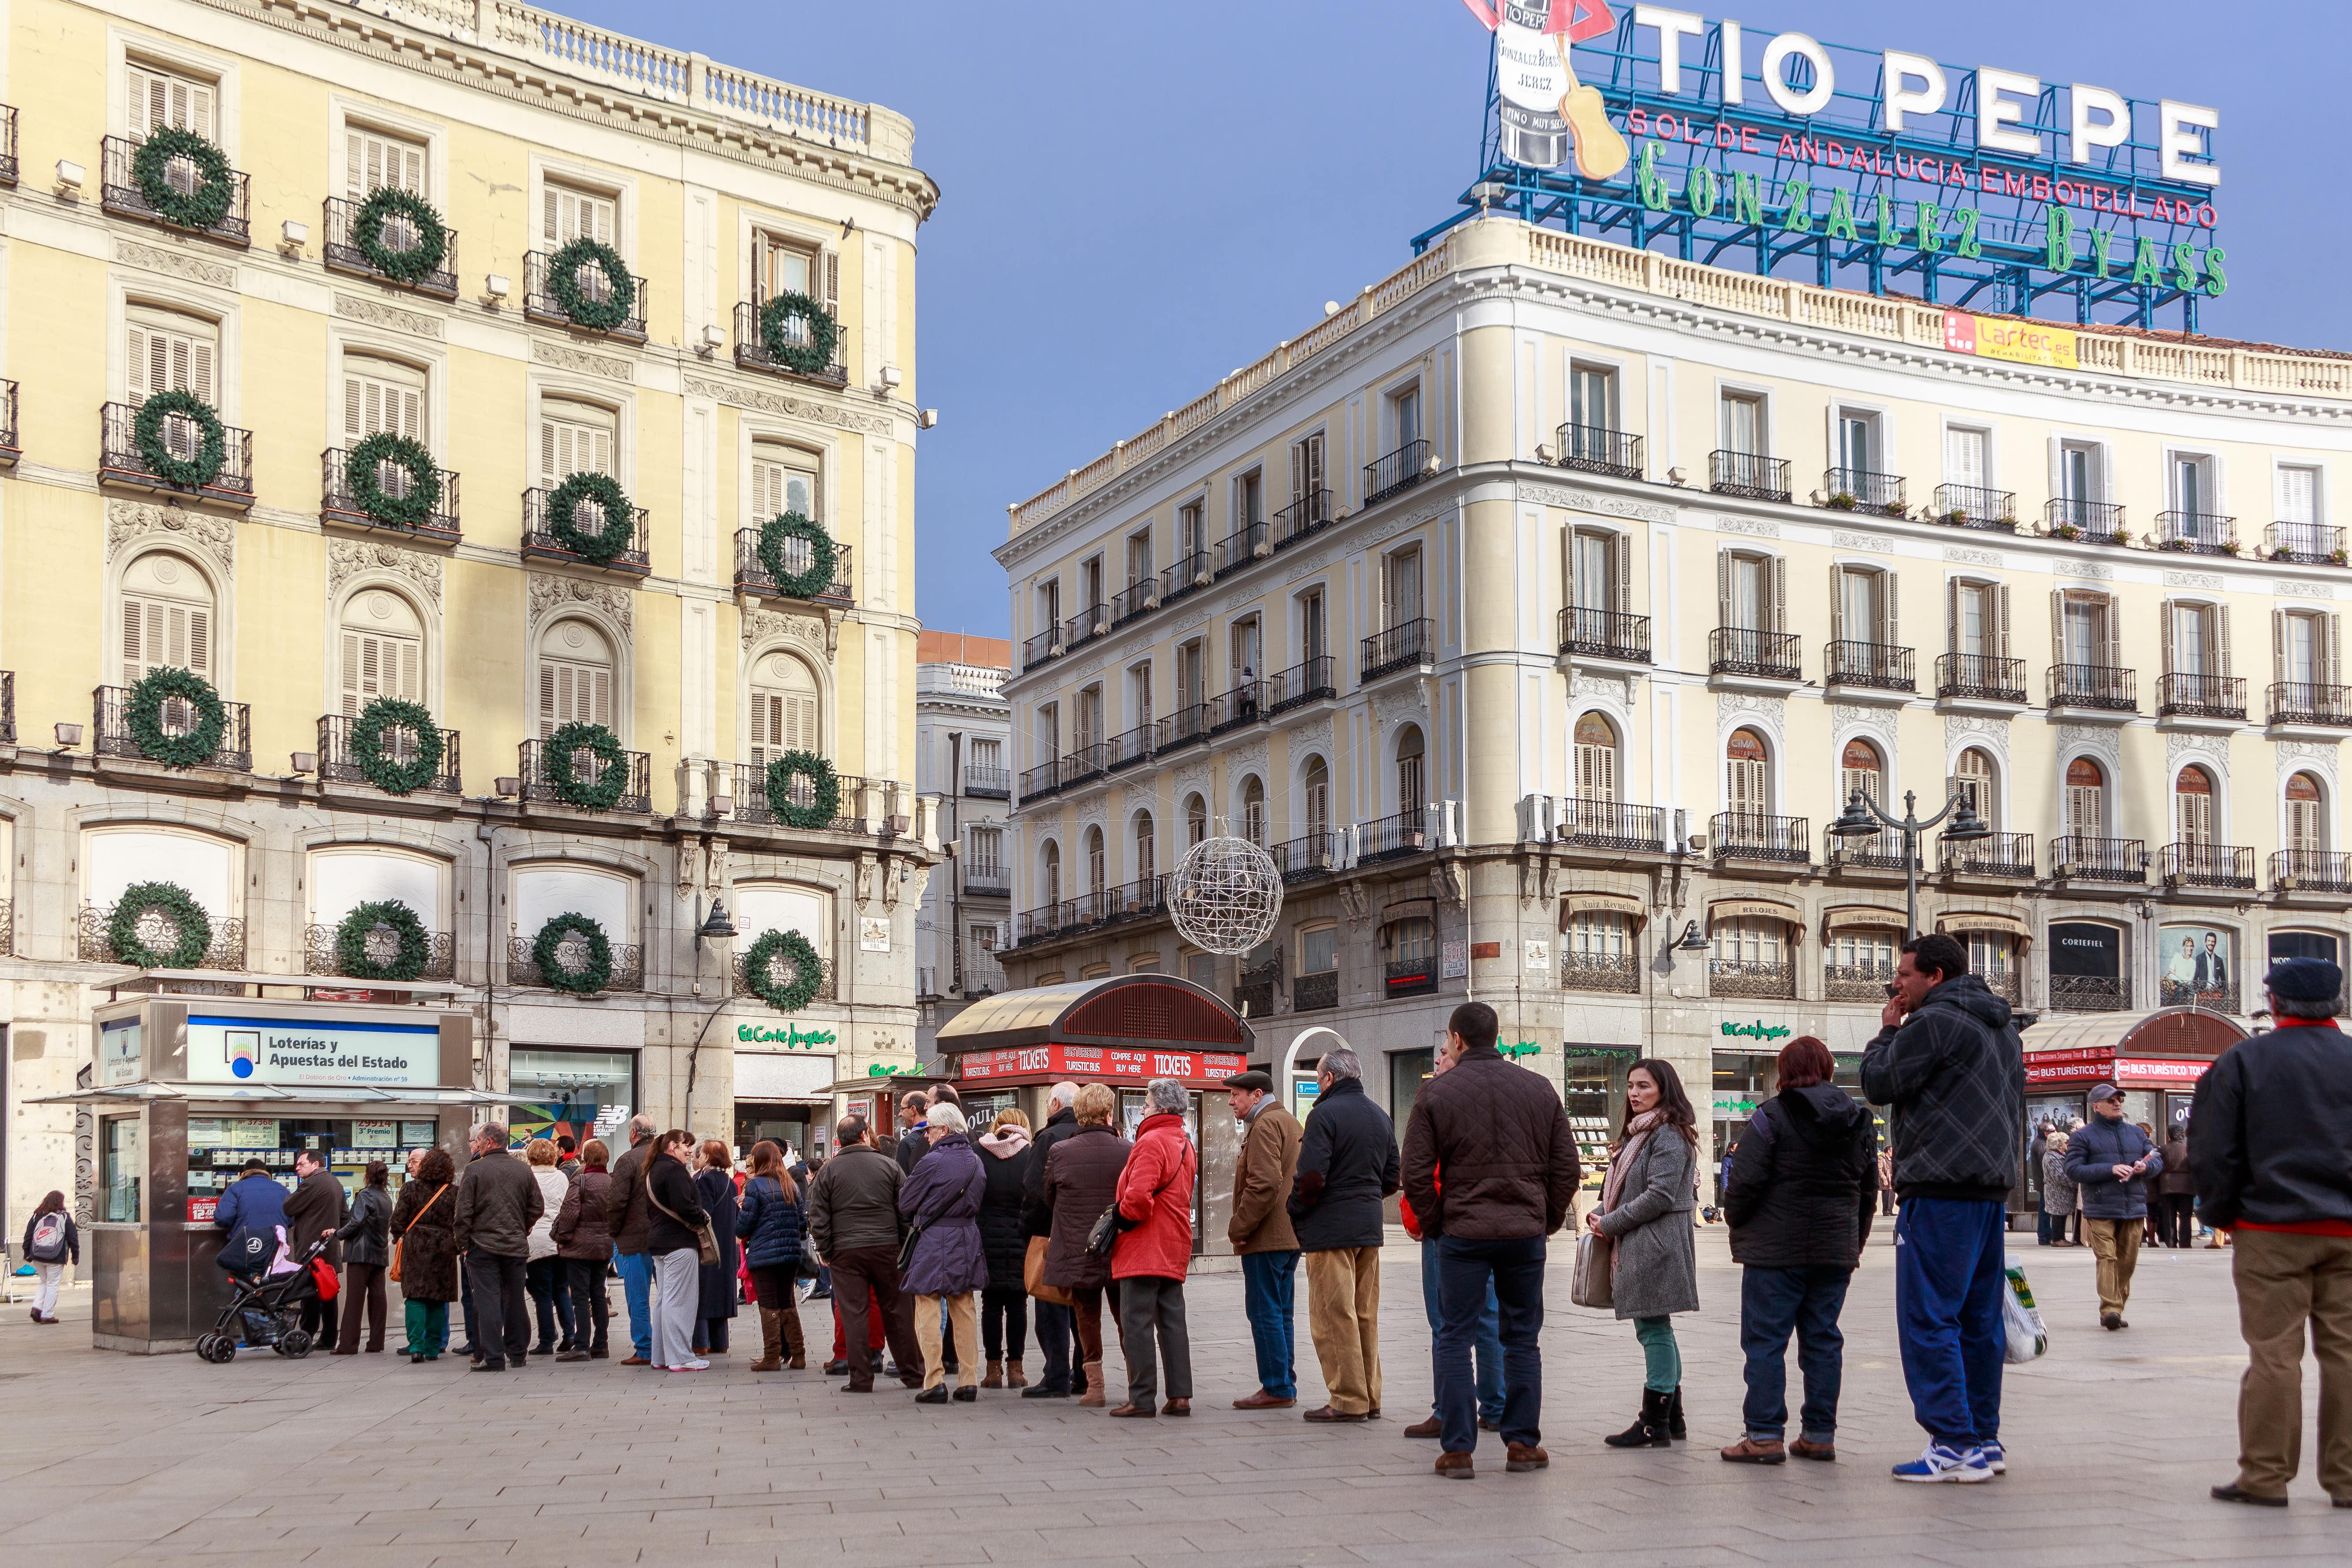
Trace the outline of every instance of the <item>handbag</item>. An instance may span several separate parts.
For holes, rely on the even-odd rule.
[[[1033,1236],[1028,1241],[1024,1265],[1024,1287],[1027,1294],[1044,1303],[1066,1306],[1073,1304],[1070,1291],[1065,1287],[1047,1283],[1043,1277],[1049,1244],[1048,1237]]]
[[[1571,1282],[1570,1303],[1581,1308],[1613,1309],[1612,1239],[1589,1230],[1578,1237]]]
[[[1086,1246],[1088,1256],[1097,1259],[1108,1259],[1113,1251],[1118,1236],[1126,1229],[1132,1228],[1132,1224],[1122,1219],[1115,1201],[1093,1225],[1089,1231]]]
[[[387,1269],[387,1279],[396,1283],[402,1279],[403,1252],[405,1237],[405,1231],[402,1237],[392,1241],[390,1260]],[[412,1220],[410,1229],[414,1228],[449,1189],[449,1184],[445,1183],[419,1209]]]
[[[712,1228],[707,1217],[696,1230],[699,1266],[706,1267],[715,1266],[720,1261],[721,1253]],[[645,1177],[646,1190],[649,1201],[666,1215],[682,1226],[687,1224],[652,1192],[649,1171]]]

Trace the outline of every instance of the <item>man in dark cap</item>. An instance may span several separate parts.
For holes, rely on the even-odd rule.
[[[2282,1508],[2298,1465],[2302,1427],[2301,1361],[2307,1334],[2320,1365],[2318,1478],[2338,1508],[2352,1508],[2352,1171],[2343,1153],[2352,1142],[2352,1048],[2335,1022],[2344,976],[2336,963],[2301,957],[2275,963],[2263,982],[2275,1027],[2227,1049],[2198,1083],[2190,1123],[2199,1140],[2193,1171],[2200,1212],[2210,1226],[2233,1232],[2232,1266],[2243,1337],[2251,1352],[2238,1406],[2241,1450],[2237,1479],[2210,1490],[2216,1500]]]
[[[2064,1156],[2066,1174],[2081,1190],[2084,1233],[2096,1258],[2096,1281],[2102,1328],[2114,1331],[2128,1326],[2124,1318],[2147,1213],[2147,1182],[2163,1169],[2161,1155],[2145,1133],[2125,1116],[2124,1090],[2113,1083],[2101,1082],[2090,1092],[2092,1117],[2070,1140]]]
[[[1266,1072],[1253,1069],[1223,1079],[1232,1111],[1242,1129],[1228,1237],[1244,1267],[1245,1311],[1252,1331],[1259,1387],[1232,1403],[1239,1409],[1286,1408],[1296,1404],[1295,1279],[1301,1251],[1287,1208],[1302,1138],[1302,1127],[1273,1093],[1274,1080]]]

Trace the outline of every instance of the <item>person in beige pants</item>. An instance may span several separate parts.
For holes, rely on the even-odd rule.
[[[1304,1128],[1288,1209],[1307,1274],[1310,1332],[1328,1394],[1327,1404],[1304,1415],[1308,1422],[1359,1422],[1380,1415],[1381,1394],[1378,1325],[1380,1251],[1385,1230],[1384,1198],[1401,1189],[1399,1155],[1391,1121],[1364,1092],[1360,1060],[1352,1050],[1341,1047],[1326,1052],[1318,1068],[1318,1094]]]

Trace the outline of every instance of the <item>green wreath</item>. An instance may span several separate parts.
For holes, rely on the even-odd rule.
[[[148,207],[168,222],[191,229],[211,230],[227,216],[236,198],[235,175],[223,152],[206,138],[184,128],[163,128],[148,133],[131,160],[131,176]],[[169,172],[172,162],[183,158],[194,164],[199,176],[194,190],[183,193],[172,184]]]
[[[181,489],[198,489],[214,482],[226,461],[226,430],[214,408],[189,390],[174,389],[150,395],[140,406],[133,422],[133,440],[138,455],[149,472],[163,483]],[[164,421],[174,415],[186,418],[197,425],[201,437],[196,456],[185,458],[177,456],[164,437]]]
[[[335,952],[339,972],[346,977],[373,981],[411,982],[420,978],[430,959],[430,940],[416,912],[398,900],[362,903],[348,913],[337,929]],[[368,955],[367,938],[380,926],[389,928],[397,941],[397,951],[388,962],[379,963]]]
[[[348,738],[352,757],[368,783],[388,793],[404,796],[430,784],[436,779],[446,751],[445,738],[425,706],[386,696],[372,700],[354,720]],[[416,740],[416,755],[404,762],[386,754],[383,746],[384,732],[395,728],[407,730]]]
[[[838,548],[821,526],[798,513],[787,512],[770,518],[761,526],[758,548],[760,560],[782,595],[809,600],[828,590],[834,583],[837,565]],[[785,542],[793,538],[807,542],[812,561],[806,570],[795,574],[787,568],[784,552]]]
[[[357,509],[371,519],[388,525],[414,529],[429,521],[441,497],[441,480],[429,452],[416,440],[389,430],[367,437],[347,451],[344,467],[345,487]],[[404,468],[411,478],[406,495],[394,496],[383,489],[378,470],[387,461]]]
[[[389,186],[374,189],[362,205],[352,226],[352,240],[374,270],[394,280],[415,285],[438,272],[447,255],[448,233],[438,213],[419,195],[405,190]],[[385,243],[383,230],[386,220],[395,215],[404,218],[416,229],[416,241],[409,249],[394,249]]]
[[[635,301],[635,281],[616,249],[586,237],[574,239],[558,250],[549,262],[548,293],[554,302],[574,323],[598,331],[612,331],[631,321]],[[603,270],[610,287],[606,300],[590,300],[581,290],[578,276],[581,268],[593,263]]]
[[[822,962],[811,943],[798,931],[771,930],[755,941],[742,957],[746,988],[781,1013],[795,1013],[814,999],[822,983]],[[780,955],[792,964],[794,977],[788,985],[774,981],[770,965]]]
[[[152,670],[132,686],[125,707],[125,722],[131,737],[143,756],[174,769],[184,769],[212,762],[221,747],[226,728],[226,710],[214,688],[202,678],[184,668],[165,668]],[[176,698],[193,704],[198,716],[196,725],[185,734],[172,735],[163,726],[163,703]]]
[[[842,785],[830,761],[806,751],[783,752],[770,763],[764,784],[770,811],[777,822],[788,826],[804,829],[824,829],[839,815]],[[808,778],[813,785],[814,800],[807,807],[794,804],[791,787],[795,775]]]
[[[561,547],[593,563],[604,564],[626,551],[633,540],[635,523],[635,511],[628,497],[614,479],[597,472],[576,472],[570,475],[548,495],[547,531]],[[605,519],[601,531],[591,533],[580,528],[578,521],[578,503],[584,499],[597,501]]]
[[[127,888],[115,904],[109,921],[108,935],[110,948],[117,961],[144,969],[192,969],[200,967],[210,946],[213,933],[210,920],[184,889],[169,882],[142,882]],[[171,947],[160,951],[148,945],[137,931],[141,917],[152,912],[163,914],[173,926],[177,938]]]
[[[629,772],[626,756],[616,736],[604,725],[575,721],[560,727],[542,744],[542,766],[548,781],[562,802],[585,810],[609,810],[618,802],[626,785]],[[581,778],[575,771],[574,752],[582,748],[593,752],[603,765],[593,783]]]
[[[771,359],[786,370],[803,375],[817,375],[831,367],[838,338],[838,324],[830,311],[806,293],[784,292],[769,299],[761,308],[760,323],[762,342]],[[795,317],[807,323],[806,342],[795,341],[786,329]]]
[[[588,994],[603,990],[612,977],[612,953],[610,942],[597,921],[574,911],[552,917],[541,928],[532,945],[532,960],[545,986],[577,994]],[[578,971],[566,970],[559,961],[559,949],[565,936],[575,933],[583,939],[587,949],[585,964]]]

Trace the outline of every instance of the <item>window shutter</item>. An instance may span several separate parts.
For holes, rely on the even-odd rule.
[[[2214,607],[2208,616],[2206,623],[2213,642],[2209,666],[2215,674],[2226,678],[2232,674],[2231,658],[2231,611],[2226,603]]]
[[[1733,558],[1728,550],[1718,550],[1718,607],[1717,626],[1729,628],[1734,623],[1734,610],[1732,591]]]
[[[558,727],[558,671],[552,664],[543,663],[541,669],[539,733],[543,738]]]
[[[2104,662],[2109,668],[2121,668],[2120,603],[2112,595],[2102,595],[2101,623],[2104,635]]]
[[[2168,598],[2160,601],[2160,614],[2162,664],[2163,672],[2169,675],[2177,671],[2175,636],[2175,623],[2179,612],[2175,601]]]
[[[1899,624],[1899,574],[1890,570],[1882,574],[1881,616],[1884,625],[1880,640],[1886,645],[1898,646],[1901,642]]]
[[[135,407],[142,404],[152,390],[149,365],[150,336],[142,327],[134,323],[128,328],[126,358],[127,365],[126,393],[131,404]]]
[[[1777,554],[1768,558],[1770,579],[1769,630],[1777,633],[1786,631],[1788,624],[1786,606],[1786,558]]]
[[[2064,633],[2065,604],[2065,590],[2053,589],[2051,594],[2052,637],[2053,652],[2053,662],[2063,664],[2069,661],[2069,652]]]
[[[1947,615],[1948,629],[1947,652],[1958,655],[1964,651],[1962,626],[1962,595],[1966,590],[1958,579],[1947,579],[1948,599]]]
[[[2000,657],[2011,658],[2011,590],[2007,583],[1998,584],[1995,594],[1997,601],[1998,632],[1997,652]]]
[[[2290,668],[2287,654],[2290,627],[2286,612],[2273,608],[2273,678],[2274,683],[2285,683],[2291,679]]]
[[[2329,613],[2318,618],[2323,647],[2323,668],[2322,683],[2333,687],[2340,684],[2341,616],[2339,613]]]
[[[1616,575],[1616,608],[1619,614],[1630,614],[1632,603],[1631,563],[1633,536],[1629,534],[1612,539],[1607,549]]]
[[[561,212],[562,192],[551,184],[543,188],[541,244],[545,249],[551,251],[560,248],[562,243]]]
[[[1846,568],[1833,563],[1830,569],[1830,590],[1832,622],[1831,637],[1834,640],[1847,640],[1849,634],[1845,622],[1845,610],[1844,604]]]

